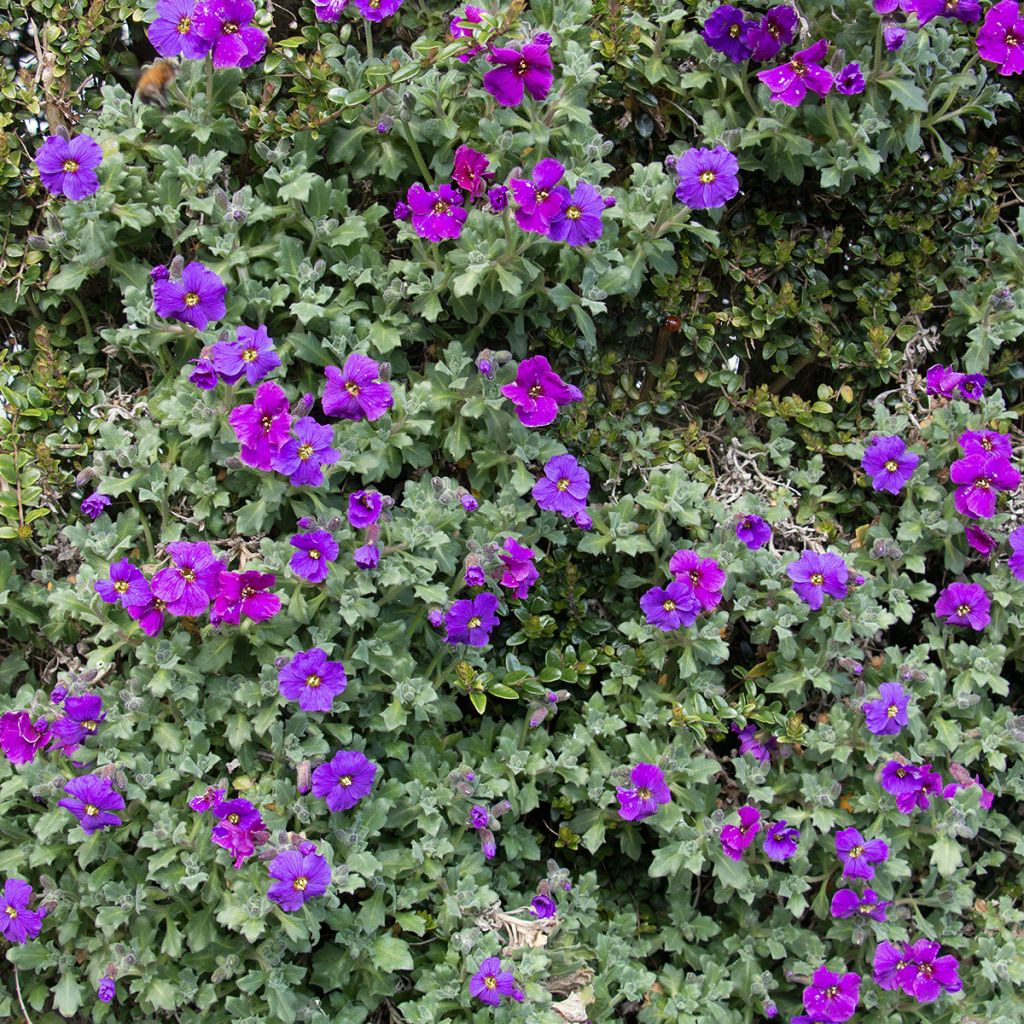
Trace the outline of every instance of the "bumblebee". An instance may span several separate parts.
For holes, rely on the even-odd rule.
[[[148,104],[157,105],[166,111],[167,105],[167,89],[176,76],[178,69],[178,64],[175,60],[160,58],[147,67],[141,72],[136,86],[135,95],[140,102]]]

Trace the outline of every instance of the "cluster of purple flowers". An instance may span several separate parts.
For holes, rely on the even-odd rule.
[[[395,14],[405,0],[351,0],[354,7],[358,10],[362,17],[371,22],[379,22]],[[318,20],[330,23],[337,22],[348,5],[350,0],[314,0],[315,12]]]
[[[702,557],[696,551],[681,549],[672,556],[668,568],[674,579],[664,588],[653,586],[641,596],[640,604],[649,624],[667,632],[693,625],[701,612],[713,610],[720,603],[726,576],[715,559]]]
[[[234,341],[228,340],[218,341],[206,350],[206,354],[195,361],[195,367],[189,379],[202,390],[213,390],[219,381],[233,386],[244,376],[249,386],[256,386],[282,364],[274,348],[274,343],[263,324],[254,329],[244,326],[239,327]]]
[[[163,56],[198,60],[210,56],[215,68],[248,67],[263,58],[269,41],[266,32],[252,24],[256,9],[251,0],[156,0],[157,19],[147,28],[147,34],[155,50]]]
[[[902,813],[909,814],[916,809],[927,809],[930,805],[930,798],[941,793],[943,784],[941,776],[932,770],[931,764],[915,765],[899,760],[889,760],[881,770],[880,781],[883,789],[895,797],[898,810]]]
[[[921,939],[898,946],[885,940],[876,947],[873,964],[874,979],[880,988],[887,990],[900,989],[921,1003],[932,1002],[944,992],[953,993],[962,990],[962,983],[958,974],[959,964],[953,955],[940,955],[941,947],[938,942]]]
[[[216,820],[211,831],[211,841],[227,850],[234,858],[233,865],[236,870],[269,839],[269,833],[257,808],[245,798],[224,799],[226,791],[220,788],[209,787],[203,794],[189,800],[189,807],[198,813],[211,812]]]

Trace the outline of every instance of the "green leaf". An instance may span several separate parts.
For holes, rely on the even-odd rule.
[[[413,969],[414,965],[412,956],[407,943],[402,940],[390,935],[379,935],[372,945],[372,959],[376,970],[386,973],[402,970],[407,971]]]

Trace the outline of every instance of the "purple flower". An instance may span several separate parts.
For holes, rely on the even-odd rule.
[[[300,850],[282,850],[269,865],[268,874],[276,882],[268,888],[267,898],[280,906],[282,910],[290,912],[300,909],[307,900],[326,892],[331,882],[331,870],[325,858],[314,849],[305,853]]]
[[[526,598],[532,585],[540,577],[534,563],[537,554],[530,549],[521,545],[509,536],[504,543],[504,551],[499,551],[499,556],[505,567],[500,580],[500,585],[514,591],[516,597],[521,599]]]
[[[761,829],[761,813],[757,808],[749,805],[744,805],[737,810],[740,821],[739,826],[731,824],[723,826],[720,837],[723,853],[731,859],[738,861],[742,859],[743,852],[754,842],[754,837]]]
[[[630,786],[616,788],[616,798],[619,804],[618,814],[622,820],[631,821],[642,820],[655,814],[661,805],[671,802],[671,792],[665,781],[663,771],[654,764],[642,762],[634,766],[630,774]]]
[[[973,524],[966,524],[965,529],[965,535],[968,545],[974,550],[985,556],[990,555],[999,545],[995,538],[979,527]]]
[[[219,589],[219,576],[225,565],[215,557],[209,545],[204,543],[173,542],[166,545],[166,550],[172,560],[172,565],[159,570],[154,576],[151,585],[153,595],[166,603],[167,611],[175,615],[194,616],[204,613]]]
[[[504,106],[515,106],[522,102],[525,90],[536,100],[543,100],[549,93],[553,83],[553,66],[547,43],[539,40],[524,44],[520,50],[509,47],[493,47],[487,58],[489,62],[498,66],[484,74],[483,86],[495,99],[498,104]]]
[[[749,550],[756,550],[764,546],[771,538],[772,533],[770,525],[762,518],[754,514],[749,514],[740,519],[737,523],[735,529],[736,536]]]
[[[403,221],[410,220],[412,215],[412,210],[406,202],[400,200],[395,203],[392,214],[395,221]]]
[[[338,21],[345,8],[347,7],[349,0],[313,0],[315,13],[318,20],[327,23],[333,23]]]
[[[296,575],[312,583],[321,583],[327,578],[330,563],[338,557],[339,547],[329,531],[320,530],[294,535],[289,542],[297,549],[289,561],[289,566]]]
[[[812,1020],[840,1024],[850,1018],[855,1012],[859,997],[860,975],[851,972],[840,975],[830,971],[823,965],[816,970],[809,985],[803,992],[803,1004]]]
[[[461,496],[460,503],[466,512],[471,512],[475,511],[479,508],[479,504],[473,495],[466,493]]]
[[[10,878],[5,880],[2,896],[0,900],[0,936],[12,943],[23,944],[38,936],[42,927],[42,921],[47,912],[45,908],[35,911],[28,909],[33,896],[33,890],[30,884],[19,879]]]
[[[920,457],[916,454],[908,451],[905,442],[899,436],[876,436],[871,439],[862,459],[861,466],[871,479],[873,490],[896,494],[906,485],[920,461]]]
[[[833,918],[842,919],[856,915],[871,918],[879,922],[885,922],[887,908],[892,905],[890,901],[883,901],[871,888],[865,888],[862,896],[851,889],[839,889],[832,898],[830,911]]]
[[[242,615],[255,622],[266,621],[278,613],[281,607],[281,601],[277,595],[265,592],[276,583],[276,575],[249,571],[237,573],[222,571],[219,575],[211,620],[233,624],[238,624]]]
[[[955,371],[952,367],[946,368],[939,364],[935,364],[926,370],[926,389],[928,394],[947,398],[952,398],[955,390],[963,379],[965,375]]]
[[[247,858],[255,853],[255,847],[266,841],[268,835],[260,814],[250,802],[243,797],[216,803],[210,808],[218,820],[211,830],[211,841],[227,850],[234,857],[233,866],[237,871]]]
[[[823,97],[831,90],[833,83],[833,74],[820,65],[828,51],[828,41],[822,38],[810,47],[798,52],[785,64],[773,69],[758,72],[758,79],[770,88],[772,100],[794,107],[799,106],[809,90]]]
[[[201,358],[191,361],[194,366],[187,379],[200,390],[210,391],[216,388],[219,378],[214,364],[208,359]]]
[[[226,311],[225,298],[227,287],[217,273],[207,268],[200,262],[194,261],[186,264],[178,280],[166,279],[155,281],[153,288],[154,310],[159,316],[189,324],[199,330],[205,329],[209,323],[224,318]]]
[[[513,402],[520,422],[529,427],[545,426],[553,422],[560,407],[582,399],[582,393],[575,387],[564,382],[552,369],[545,356],[533,356],[519,363],[515,383],[502,386],[501,393]]]
[[[469,815],[469,825],[476,830],[481,830],[487,828],[490,823],[490,813],[488,809],[482,805],[476,804],[471,807]]]
[[[899,24],[889,20],[883,22],[882,32],[884,44],[888,51],[894,52],[900,49],[905,43],[907,32],[906,28]]]
[[[1010,435],[988,430],[969,430],[961,434],[958,439],[958,443],[963,450],[965,455],[1000,455],[1007,459],[1012,459],[1012,444]]]
[[[212,363],[225,383],[234,384],[244,375],[250,386],[256,386],[271,372],[283,364],[274,349],[274,343],[263,324],[254,329],[244,326],[238,328],[236,340],[216,343],[212,346]]]
[[[905,943],[902,949],[887,941],[881,941],[876,948],[873,963],[873,979],[878,986],[885,990],[895,990],[899,985],[899,976],[904,973],[910,962],[910,957]]]
[[[323,409],[326,414],[346,419],[375,421],[394,405],[390,383],[380,381],[380,365],[372,359],[355,352],[348,356],[342,370],[332,365],[325,367],[326,384],[322,396]]]
[[[461,206],[463,196],[448,184],[441,184],[432,192],[418,182],[409,187],[407,194],[407,203],[411,210],[411,224],[416,233],[421,237],[433,242],[458,238],[469,212]]]
[[[467,5],[461,15],[457,12],[450,18],[449,33],[453,39],[462,38],[473,38],[474,30],[470,25],[480,24],[482,20],[482,10],[476,7]],[[469,51],[458,55],[458,60],[465,64],[484,49],[479,46],[474,46]]]
[[[555,902],[549,895],[543,893],[535,896],[531,902],[530,912],[539,919],[547,919],[557,916],[557,906]]]
[[[88,515],[94,522],[111,503],[111,498],[105,495],[95,492],[82,501],[80,508],[83,514]]]
[[[156,51],[164,57],[182,56],[188,59],[202,59],[209,52],[211,44],[199,34],[193,16],[194,0],[157,0],[156,7],[157,19],[147,27],[148,38]]]
[[[303,711],[327,711],[331,709],[335,697],[343,693],[347,685],[347,677],[342,663],[329,661],[326,652],[318,647],[297,652],[288,663],[278,671],[279,691],[286,699],[297,701]]]
[[[713,149],[699,148],[689,149],[677,158],[675,167],[678,178],[675,197],[693,209],[719,208],[739,192],[738,159],[723,146],[717,146]]]
[[[911,697],[898,682],[887,682],[880,685],[878,700],[864,702],[863,709],[868,730],[876,735],[897,735],[903,727],[908,724],[908,705]]]
[[[200,0],[196,4],[193,15],[196,31],[212,48],[212,61],[215,68],[248,67],[263,57],[269,39],[262,30],[250,24],[255,12],[254,4],[249,0]]]
[[[256,391],[253,403],[235,407],[228,416],[229,422],[241,446],[240,457],[249,466],[269,472],[281,447],[288,439],[291,426],[291,413],[288,399],[282,388],[272,380],[260,384]]]
[[[113,1001],[116,994],[116,983],[114,979],[109,977],[105,977],[100,980],[97,989],[97,998],[104,1003],[109,1003]]]
[[[912,0],[912,8],[917,15],[919,22],[922,26],[937,17],[942,17],[956,19],[966,24],[978,20],[981,15],[981,6],[978,0]]]
[[[508,186],[504,185],[497,185],[487,190],[487,198],[490,212],[497,214],[503,212],[506,208],[508,204]]]
[[[1020,483],[1020,474],[1004,456],[995,454],[973,454],[954,461],[950,467],[950,481],[958,485],[954,498],[954,504],[959,513],[971,518],[988,518],[995,514],[998,491],[1014,491]]]
[[[495,613],[498,605],[498,598],[490,592],[483,592],[473,598],[455,601],[445,616],[444,622],[446,629],[444,640],[451,645],[465,643],[473,647],[485,647],[489,641],[489,633],[500,623]]]
[[[835,81],[836,90],[842,95],[854,95],[862,93],[865,88],[865,80],[858,62],[852,62],[845,65],[836,76]]]
[[[201,795],[189,799],[188,806],[195,811],[201,813],[211,809],[217,806],[221,803],[226,792],[224,788],[218,788],[210,786]]]
[[[487,179],[493,177],[493,172],[488,172],[489,158],[483,153],[478,151],[467,145],[460,145],[454,154],[452,178],[456,184],[474,198],[482,194],[487,188]]]
[[[837,854],[843,866],[842,876],[861,879],[870,879],[874,877],[875,871],[873,864],[886,861],[890,850],[885,842],[876,839],[867,841],[857,829],[851,827],[838,832],[835,837],[835,846]]]
[[[564,241],[571,246],[583,245],[597,240],[603,233],[602,213],[605,207],[600,191],[585,181],[579,181],[573,193],[563,186],[558,186],[552,190],[552,196],[559,199],[562,208],[551,219],[547,236],[554,241]]]
[[[359,490],[349,496],[347,516],[350,523],[355,529],[363,529],[376,523],[382,511],[383,501],[381,494],[375,491]]]
[[[156,636],[162,631],[167,603],[161,599],[150,595],[149,600],[138,606],[130,606],[126,609],[130,617],[139,623],[140,629],[148,636]]]
[[[798,19],[795,10],[789,6],[781,5],[769,9],[759,22],[746,22],[744,40],[750,52],[751,60],[764,61],[774,58],[781,48],[790,44],[793,40]]]
[[[1005,76],[1024,73],[1024,20],[1021,16],[1018,4],[1015,0],[1001,0],[986,12],[984,21],[977,37],[978,52],[982,59],[998,65],[998,74]]]
[[[349,810],[371,791],[379,767],[366,758],[360,751],[337,751],[329,762],[320,765],[313,771],[312,790],[314,796],[325,800],[330,811]]]
[[[355,5],[363,16],[371,22],[379,22],[397,12],[405,0],[354,0]]]
[[[1019,526],[1010,534],[1008,539],[1012,552],[1008,559],[1008,566],[1013,575],[1020,580],[1024,580],[1024,526]]]
[[[538,506],[542,509],[556,512],[571,519],[576,513],[584,509],[590,486],[589,474],[572,455],[564,454],[552,458],[545,464],[542,477],[537,480],[531,493]]]
[[[813,610],[819,610],[823,603],[823,595],[827,594],[837,599],[843,599],[847,594],[848,567],[840,556],[828,553],[819,553],[808,550],[803,552],[798,560],[787,566],[787,574],[793,582],[792,590]]]
[[[935,616],[940,619],[946,619],[948,624],[957,625],[968,625],[975,630],[982,631],[990,621],[990,600],[984,588],[980,584],[957,582],[949,585],[942,590],[935,604]]]
[[[341,455],[331,445],[333,441],[333,429],[329,426],[318,424],[312,417],[303,417],[293,425],[294,437],[289,437],[273,456],[272,465],[275,470],[289,477],[292,486],[319,486],[324,480],[322,466],[337,463]]]
[[[90,774],[71,779],[64,787],[63,791],[67,794],[66,798],[58,801],[58,806],[65,808],[78,818],[79,823],[85,832],[89,834],[106,827],[121,824],[121,818],[112,812],[125,809],[125,801],[114,788],[111,780]]]
[[[109,571],[109,579],[97,580],[94,584],[94,589],[100,596],[104,602],[112,604],[119,602],[124,607],[141,605],[147,602],[150,596],[150,587],[142,572],[126,558],[112,564]]]
[[[726,575],[715,559],[701,557],[695,550],[681,549],[670,558],[669,568],[677,581],[688,585],[704,610],[709,611],[717,607],[722,598],[722,588],[726,580]]]
[[[94,693],[78,696],[67,697],[63,706],[64,715],[54,722],[52,728],[54,746],[59,746],[65,755],[69,756],[74,752],[84,739],[96,732],[99,724],[107,717],[102,708],[102,698]]]
[[[360,570],[368,570],[376,567],[380,561],[381,553],[380,549],[373,543],[369,543],[355,549],[353,553],[353,557],[356,565]]]
[[[800,836],[799,829],[788,825],[784,818],[767,827],[762,843],[764,852],[769,859],[775,861],[785,861],[796,853]]]
[[[895,796],[898,810],[902,813],[909,814],[916,808],[927,809],[930,805],[930,796],[940,794],[942,787],[941,776],[931,770],[931,764],[917,766],[891,759],[882,769],[880,780],[883,789],[891,795]]]
[[[69,140],[59,136],[49,136],[38,150],[35,161],[43,186],[53,195],[64,195],[71,200],[79,200],[95,193],[99,187],[99,181],[95,171],[102,161],[103,155],[100,145],[89,135],[81,134]]]
[[[716,8],[705,21],[701,31],[701,36],[710,48],[723,54],[734,63],[740,63],[751,56],[751,48],[746,39],[749,28],[755,26],[755,22],[746,22],[743,11],[728,4],[723,4]]]
[[[953,955],[938,956],[942,946],[937,942],[920,939],[905,949],[905,955],[913,970],[903,969],[897,979],[906,992],[922,1003],[932,1002],[944,992],[951,993],[962,990],[962,982],[958,974],[959,963]]]
[[[499,1006],[502,996],[514,996],[518,990],[512,972],[502,970],[499,958],[490,957],[483,960],[477,972],[469,980],[469,993],[487,1005]]]
[[[9,761],[15,764],[24,764],[32,762],[36,754],[51,738],[51,728],[45,717],[33,722],[28,711],[6,711],[0,718],[0,748]]]
[[[478,587],[483,586],[486,582],[486,575],[481,565],[470,565],[466,567],[464,574],[464,581],[467,586],[474,587]]]
[[[524,179],[513,176],[509,179],[508,186],[519,208],[515,214],[517,223],[522,230],[545,235],[549,232],[551,221],[562,209],[563,195],[555,190],[565,173],[564,165],[552,158],[544,158],[533,167],[532,179]]]
[[[774,736],[769,736],[764,744],[757,739],[758,729],[755,724],[750,724],[741,729],[733,722],[729,729],[737,734],[740,744],[739,753],[744,754],[748,753],[764,764],[769,762],[773,752],[778,751],[778,743]]]
[[[675,630],[683,626],[689,627],[693,625],[701,611],[702,607],[692,588],[687,584],[673,580],[666,588],[652,587],[641,596],[639,603],[647,618],[647,623],[667,632]]]

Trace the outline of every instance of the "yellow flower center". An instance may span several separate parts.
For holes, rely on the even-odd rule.
[[[249,586],[247,586],[242,588],[241,594],[242,599],[250,597],[256,593],[255,589]]]
[[[794,60],[791,61],[791,67],[793,71],[798,77],[804,77],[807,73],[807,68],[801,60]]]
[[[93,720],[86,720],[82,722],[83,728],[90,732],[94,732],[98,725],[97,721]]]
[[[5,909],[5,913],[13,920],[17,918],[19,912],[12,906],[8,905]]]
[[[849,857],[852,859],[859,858],[863,853],[865,849],[861,846],[857,846],[850,850]]]
[[[273,422],[273,417],[269,414],[263,416],[260,420],[260,427],[262,431],[267,432],[271,429]]]
[[[739,23],[735,23],[731,25],[728,31],[730,38],[734,39],[738,38],[741,32],[741,26]]]
[[[567,478],[560,478],[556,485],[557,489],[561,492],[565,492],[569,488],[570,484],[570,480]]]
[[[340,786],[347,787],[352,786],[352,781],[351,777],[346,775],[339,778],[338,782]]]
[[[715,181],[716,177],[714,171],[710,170],[706,170],[700,174],[699,179],[700,182],[705,185],[709,185]]]
[[[485,979],[485,986],[489,989],[494,990],[497,986],[497,980],[495,976],[487,976]]]
[[[469,629],[475,629],[481,625],[481,619],[475,616],[470,618],[467,624]]]
[[[115,591],[122,594],[128,591],[129,587],[129,582],[124,580],[115,582],[114,587]]]
[[[675,610],[676,606],[675,601],[668,599],[663,602],[663,609],[668,612]]]
[[[962,603],[956,607],[956,614],[961,617],[965,617],[970,613],[971,609],[970,605]]]
[[[810,583],[815,586],[821,586],[824,581],[824,576],[820,573],[813,573],[810,578]]]
[[[200,299],[199,295],[194,292],[187,292],[184,297],[184,302],[187,307],[193,307],[199,303]]]
[[[182,35],[188,34],[191,29],[191,19],[187,16],[183,16],[178,22],[176,28],[177,32]]]
[[[258,357],[258,349],[249,347],[243,350],[242,357],[243,361],[248,362],[254,362]]]
[[[898,467],[897,461],[893,460],[889,460],[884,464],[884,468],[889,472],[892,473],[897,471]]]
[[[308,878],[304,876],[297,877],[293,884],[294,891],[301,892],[307,888],[308,882]]]
[[[1008,30],[1005,36],[1005,42],[1007,46],[1013,47],[1018,45],[1020,41],[1012,30]]]
[[[90,804],[86,804],[83,809],[86,816],[95,816],[99,813],[98,808],[94,805]]]
[[[532,398],[536,398],[543,393],[543,387],[539,384],[535,384],[529,388],[528,392],[528,396]]]
[[[239,30],[239,25],[234,22],[223,22],[221,28],[222,34],[236,34]]]
[[[303,444],[298,448],[297,453],[299,459],[305,461],[312,457],[314,450],[313,446],[308,444]]]
[[[516,63],[515,73],[519,76],[524,76],[528,70],[528,62],[524,59],[522,59]]]
[[[643,787],[639,787],[637,790],[637,795],[640,799],[647,800],[651,798],[651,792],[649,788]]]
[[[309,552],[308,555],[312,560],[317,560],[321,557],[321,553],[317,550],[314,549]]]
[[[240,815],[234,812],[227,815],[226,818],[227,821],[232,824],[238,824],[240,820]]]
[[[693,570],[689,573],[689,577],[693,585],[697,585],[700,581],[700,574],[698,570]]]
[[[547,199],[549,195],[549,191],[544,189],[535,191],[535,197],[538,202],[543,202]]]
[[[898,714],[898,707],[895,705],[890,705],[887,709],[887,717],[891,718],[895,718]]]
[[[322,683],[322,678],[318,675],[312,674],[307,677],[305,682],[307,686],[314,689],[319,687]]]
[[[980,489],[987,490],[990,486],[990,478],[981,477],[975,482],[974,486]]]
[[[575,205],[570,205],[566,211],[566,217],[571,220],[578,220],[582,215],[581,209]]]
[[[355,381],[348,381],[345,385],[346,391],[353,397],[357,397],[360,393],[360,387]]]
[[[193,583],[196,579],[195,573],[192,569],[188,568],[181,571],[181,575],[183,580],[188,583]]]
[[[437,215],[443,215],[447,213],[450,208],[449,204],[442,200],[437,200],[432,207],[432,212]]]
[[[62,167],[63,170],[68,173],[73,173],[78,170],[79,166],[78,162],[69,158],[63,162]]]

